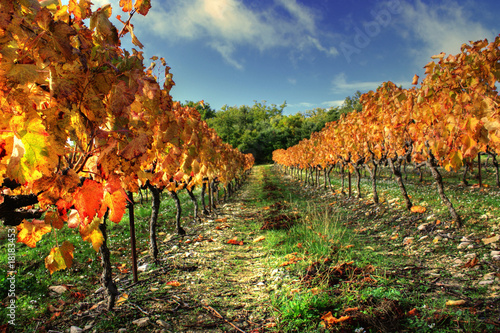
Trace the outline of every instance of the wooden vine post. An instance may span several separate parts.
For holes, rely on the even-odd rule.
[[[128,203],[129,217],[130,234],[131,248],[131,255],[133,275],[133,279],[134,283],[138,283],[137,257],[136,250],[136,242],[135,229],[134,208],[133,193],[129,191],[127,193],[129,201]]]

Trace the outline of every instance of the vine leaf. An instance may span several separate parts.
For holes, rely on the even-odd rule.
[[[18,233],[17,242],[23,243],[32,248],[36,247],[36,242],[40,240],[44,234],[49,233],[52,228],[50,224],[46,224],[45,221],[35,219],[31,222],[24,220],[17,228]]]
[[[48,270],[52,274],[56,271],[64,269],[71,267],[73,259],[74,246],[68,241],[64,241],[61,247],[56,247],[52,248],[49,254],[45,259],[45,265]]]
[[[98,252],[100,248],[104,241],[104,238],[99,228],[100,222],[101,224],[101,219],[97,217],[94,217],[91,223],[86,224],[80,224],[80,234],[83,241],[89,241],[92,245],[95,251]]]
[[[109,214],[109,218],[112,222],[119,223],[124,215],[128,199],[127,195],[123,189],[112,192],[114,193],[105,192],[104,197],[103,203],[100,212],[99,217],[102,217],[108,208],[110,210]]]
[[[83,186],[77,189],[74,194],[74,205],[82,219],[88,218],[93,219],[99,211],[102,203],[103,193],[104,195],[104,189],[102,184],[90,179],[85,179]]]

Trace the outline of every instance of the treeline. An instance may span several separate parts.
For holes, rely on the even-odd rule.
[[[358,91],[352,96],[346,98],[341,106],[327,109],[317,108],[292,115],[283,114],[286,107],[286,102],[278,106],[274,104],[268,105],[264,102],[256,102],[251,106],[244,105],[238,106],[224,106],[218,111],[213,110],[208,103],[201,104],[189,101],[185,102],[186,106],[196,107],[203,119],[207,121],[208,125],[216,131],[223,141],[230,144],[244,153],[252,153],[257,164],[272,163],[272,151],[282,149],[298,144],[302,139],[310,137],[313,132],[317,132],[323,129],[326,123],[338,120],[342,114],[346,114],[355,111],[361,111],[361,106],[359,99],[362,93]]]

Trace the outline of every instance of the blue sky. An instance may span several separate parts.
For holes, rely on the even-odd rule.
[[[217,111],[223,106],[253,105],[254,101],[280,105],[286,100],[285,114],[294,114],[319,107],[324,108],[340,105],[346,96],[351,96],[358,90],[365,92],[375,89],[384,81],[391,81],[409,88],[414,73],[423,77],[423,67],[431,60],[430,56],[443,52],[455,54],[459,52],[461,44],[486,38],[491,41],[500,33],[500,4],[498,0],[476,1],[414,1],[392,0],[385,1],[287,0],[151,0],[152,8],[146,17],[136,14],[132,19],[137,37],[145,46],[143,51],[147,59],[154,55],[165,58],[172,71],[176,85],[170,92],[175,100],[205,100]],[[110,2],[113,8],[113,16],[128,17],[117,5],[118,0],[92,0],[95,9]],[[121,39],[123,48],[131,50],[130,34]],[[120,23],[115,20],[115,25],[120,29]]]

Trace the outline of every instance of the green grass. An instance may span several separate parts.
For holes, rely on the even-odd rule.
[[[338,194],[331,198],[324,192],[311,187],[299,188],[297,181],[279,180],[268,170],[265,181],[279,188],[282,199],[287,198],[290,205],[288,213],[299,212],[303,219],[289,230],[268,231],[266,235],[268,250],[273,257],[269,260],[271,267],[276,267],[287,260],[283,256],[297,251],[297,256],[305,259],[287,267],[292,280],[301,281],[309,264],[321,258],[329,257],[339,263],[353,261],[357,267],[374,266],[371,276],[377,281],[371,284],[355,283],[332,286],[318,285],[325,295],[334,294],[330,299],[330,310],[327,304],[312,306],[310,298],[285,296],[280,293],[273,294],[273,305],[280,320],[279,332],[314,332],[318,327],[321,315],[328,310],[338,318],[343,314],[342,309],[361,305],[366,315],[379,313],[379,306],[388,300],[396,301],[401,312],[417,309],[419,317],[406,316],[399,319],[399,326],[407,331],[469,332],[495,330],[494,325],[480,319],[467,308],[454,308],[444,306],[447,300],[460,298],[460,293],[472,300],[486,300],[491,292],[484,288],[467,288],[467,282],[463,282],[456,295],[440,290],[417,270],[401,271],[405,266],[414,265],[416,261],[427,262],[435,267],[441,280],[452,280],[456,277],[450,271],[450,262],[439,260],[439,256],[461,257],[456,249],[460,236],[450,242],[445,240],[435,243],[418,239],[427,233],[417,233],[416,226],[425,223],[436,224],[435,230],[442,228],[441,232],[468,235],[474,233],[479,237],[486,237],[497,231],[500,212],[500,197],[498,188],[494,187],[493,174],[483,174],[483,183],[490,184],[488,188],[465,187],[460,185],[461,175],[443,172],[447,194],[464,220],[464,227],[458,231],[451,222],[447,208],[443,206],[429,174],[425,175],[423,183],[419,183],[417,175],[409,175],[406,185],[414,205],[424,205],[428,210],[419,217],[406,211],[398,188],[386,172],[378,182],[378,190],[381,204],[377,206],[371,203],[371,184],[369,179],[361,178],[362,199],[349,199]],[[492,268],[481,265],[478,270],[465,271],[467,279],[479,278]],[[412,235],[414,247],[401,245],[404,239]],[[295,287],[303,293],[311,295],[307,287],[297,282]],[[340,177],[332,177],[334,189],[340,189]],[[479,258],[491,250],[480,248],[475,251]],[[419,245],[429,253],[418,253],[413,249]],[[384,328],[372,322],[371,331]],[[301,316],[290,316],[291,308]],[[311,319],[312,323],[303,320],[304,315]],[[471,311],[484,311],[480,307]],[[288,182],[288,186],[282,186],[283,181]],[[358,195],[353,186],[353,196]],[[346,245],[353,246],[346,250]]]
[[[64,240],[70,241],[75,248],[72,268],[50,274],[44,264],[44,259],[56,244],[55,231],[45,235],[37,243],[35,248],[31,248],[21,243],[16,243],[16,323],[26,323],[25,331],[34,331],[39,330],[38,323],[31,318],[43,318],[47,319],[54,315],[50,306],[60,308],[59,299],[70,304],[78,300],[69,294],[54,298],[49,290],[49,286],[66,285],[71,287],[70,292],[82,292],[88,299],[100,286],[99,280],[102,269],[100,263],[99,254],[95,252],[90,243],[82,240],[77,230],[64,227],[57,231],[57,240],[60,245]],[[119,224],[107,221],[108,237],[108,246],[111,251],[111,262],[116,273],[116,267],[124,264],[131,271],[130,233],[128,211]],[[150,196],[141,205],[139,196],[135,194],[135,225],[138,257],[144,256],[148,250],[149,240],[149,222],[151,211]],[[175,229],[175,203],[163,192],[159,218],[157,232],[173,233]],[[9,301],[7,295],[9,284],[7,280],[7,227],[0,227],[0,300]],[[183,212],[183,223],[192,220],[193,210],[193,205],[186,192],[181,190],[180,196]],[[103,320],[100,329],[113,329],[113,324],[106,324],[107,320]],[[0,309],[0,318],[7,318],[7,310],[3,305]],[[199,189],[195,193],[199,201]]]
[[[404,313],[391,324],[397,324],[399,332],[489,332],[497,329],[492,320],[498,317],[498,294],[488,286],[480,287],[476,282],[487,273],[500,270],[499,264],[484,258],[495,248],[491,245],[483,246],[480,239],[499,233],[500,211],[500,190],[494,187],[493,173],[483,173],[485,183],[491,186],[482,188],[460,186],[461,174],[442,172],[447,194],[463,219],[463,227],[459,229],[452,223],[447,208],[442,205],[430,175],[426,172],[422,184],[415,173],[409,173],[406,185],[414,205],[424,205],[428,210],[422,214],[408,213],[403,206],[403,200],[395,183],[385,169],[377,185],[381,203],[375,206],[371,201],[370,180],[362,177],[362,199],[349,198],[302,185],[297,181],[277,175],[270,166],[257,166],[254,171],[258,178],[249,185],[251,195],[241,200],[245,206],[256,208],[260,213],[252,217],[253,222],[239,224],[233,233],[247,241],[261,235],[265,236],[262,246],[270,282],[267,286],[277,325],[267,330],[278,332],[309,332],[364,329],[368,332],[387,331],[391,323],[378,320],[387,309]],[[72,286],[71,291],[85,293],[84,302],[92,303],[101,300],[92,294],[99,287],[100,263],[90,243],[82,241],[76,230],[65,228],[57,233],[57,241],[69,240],[76,246],[73,268],[50,275],[44,266],[43,260],[55,244],[53,234],[46,234],[33,250],[22,244],[15,246],[18,275],[16,290],[18,311],[16,321],[27,323],[26,332],[41,328],[31,318],[42,318],[46,321],[52,316],[51,307],[59,307],[58,298],[70,304],[77,301],[70,293],[61,298],[51,296],[47,287],[64,284]],[[130,243],[128,215],[118,224],[108,222],[112,266],[125,265],[130,270]],[[143,259],[147,260],[149,216],[151,212],[150,202],[135,206],[137,249]],[[175,207],[172,200],[164,194],[158,230],[160,240],[174,233]],[[8,284],[6,278],[6,228],[0,228],[0,295],[5,303]],[[106,313],[93,328],[99,331],[116,330],[119,324],[125,327],[131,319],[118,313]],[[359,308],[352,322],[325,328],[320,317],[329,312],[336,318],[347,315],[347,308]],[[260,230],[261,225],[279,215],[297,218],[290,229]],[[226,262],[216,268],[228,274],[246,265],[235,253],[229,266]],[[184,224],[192,219],[192,205],[187,194],[181,191]],[[460,259],[465,264],[469,252],[474,252],[481,261],[472,269],[454,265],[453,260]],[[456,248],[462,236],[473,237],[477,246],[472,250]],[[341,278],[335,279],[333,269],[346,267],[347,262],[353,269]],[[451,299],[467,299],[466,306],[448,307],[444,304]],[[332,186],[340,190],[340,177],[332,173]],[[438,234],[451,234],[451,240],[432,241]],[[308,279],[309,267],[315,267],[322,272]],[[175,279],[180,271],[173,269],[167,273],[169,281]],[[416,227],[428,223],[430,230],[420,232]],[[136,292],[147,295],[149,286],[142,286]],[[283,207],[278,212],[272,207],[278,203]],[[413,308],[419,316],[406,315]],[[8,312],[1,306],[0,319]],[[406,237],[413,237],[412,242],[404,244]],[[222,279],[210,283],[225,284]],[[235,296],[220,296],[229,299]],[[167,322],[170,315],[164,315]]]

